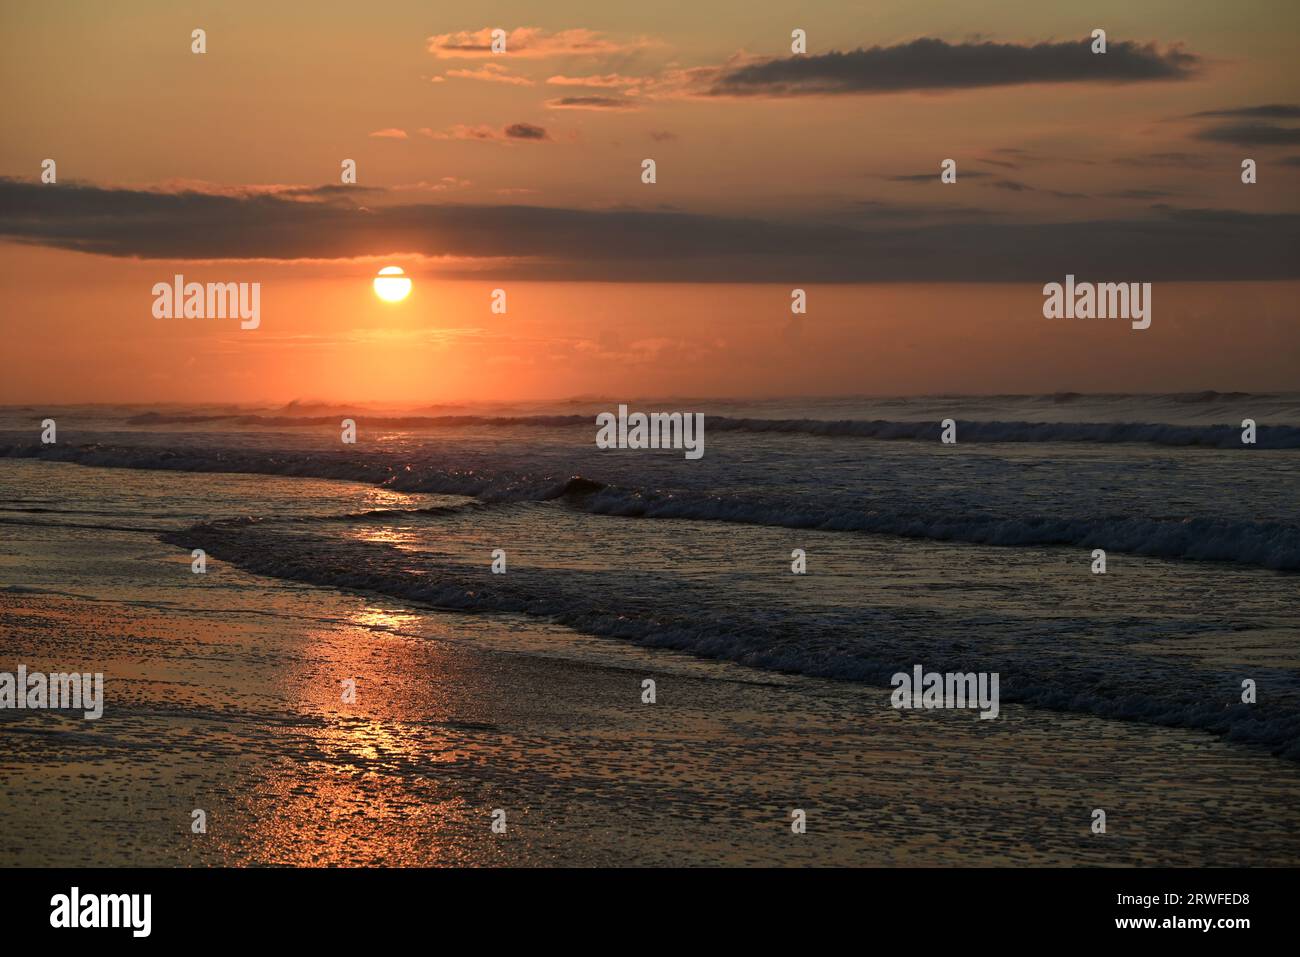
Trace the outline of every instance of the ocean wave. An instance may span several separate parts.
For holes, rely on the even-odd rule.
[[[1300,570],[1300,526],[1288,523],[1191,517],[1029,515],[947,513],[932,507],[882,510],[846,506],[793,492],[783,497],[657,491],[624,487],[583,476],[519,473],[404,465],[380,452],[271,452],[264,450],[182,450],[129,446],[26,444],[0,447],[0,457],[31,457],[90,466],[205,472],[229,472],[357,481],[404,492],[470,496],[488,504],[565,499],[589,513],[635,518],[684,519],[860,533],[1010,547],[1073,546],[1166,559],[1228,562],[1287,572]]]
[[[483,426],[491,427],[532,426],[546,428],[591,425],[594,420],[591,416],[569,415],[496,416],[469,415],[404,416],[350,414],[359,426],[373,429],[406,430]],[[272,415],[249,413],[227,413],[205,414],[148,412],[132,416],[125,420],[126,424],[136,426],[202,425],[216,423],[273,428],[320,427],[338,428],[341,415],[348,416],[347,412],[325,415]]]
[[[1167,446],[1242,449],[1240,425],[1181,425],[1152,422],[1050,422],[955,419],[958,442],[989,443],[1141,443]],[[708,415],[705,426],[712,432],[799,434],[832,438],[938,441],[943,428],[938,421],[795,418],[785,419]],[[361,429],[413,431],[446,428],[595,428],[593,416],[571,415],[487,416],[473,415],[401,416],[354,416]],[[182,414],[151,412],[130,417],[125,422],[134,426],[174,426],[219,424],[264,428],[339,427],[339,416],[293,416],[250,414]],[[1269,449],[1300,449],[1300,426],[1259,424],[1254,448]],[[1211,401],[1222,397],[1218,392],[1184,401]],[[1073,393],[1053,398],[1060,403],[1073,401]]]
[[[1279,571],[1300,571],[1300,526],[1277,522],[1259,522],[1201,518],[1182,519],[1115,516],[1092,519],[1042,516],[947,516],[931,511],[912,513],[826,508],[791,501],[757,500],[700,495],[651,493],[605,485],[578,477],[552,485],[546,495],[517,498],[497,497],[496,502],[565,499],[574,507],[599,516],[732,523],[837,532],[852,532],[925,540],[1002,547],[1042,547],[1065,546],[1164,559],[1233,563]],[[464,506],[418,509],[384,509],[344,516],[358,519],[439,516],[463,510]]]
[[[811,621],[803,608],[718,606],[716,596],[680,581],[669,603],[636,578],[595,571],[532,568],[497,577],[480,568],[412,561],[409,553],[386,544],[331,538],[272,523],[216,521],[161,535],[163,541],[184,549],[203,547],[209,555],[257,574],[465,612],[506,613],[540,617],[587,634],[740,663],[750,667],[887,686],[892,675],[922,660],[931,671],[999,671],[1002,702],[1211,732],[1300,761],[1300,699],[1292,673],[1263,667],[1251,673],[1271,694],[1251,707],[1236,701],[1239,675],[1191,666],[1181,659],[1075,646],[1062,654],[1056,635],[1044,634],[1042,620],[987,617],[955,620],[935,610],[925,619],[895,617],[887,608],[839,608]],[[1017,639],[1003,642],[953,642],[946,636],[975,634],[982,630]]]
[[[1015,421],[968,421],[955,418],[957,442],[992,443],[1142,443],[1168,446],[1242,449],[1241,427],[1229,425],[1197,426],[1154,423],[1066,423]],[[874,420],[764,419],[709,417],[705,427],[713,432],[724,431],[795,433],[819,436],[867,438],[882,440],[914,440],[939,441],[943,430],[939,422]],[[1300,449],[1300,426],[1273,425],[1257,427],[1255,449]]]
[[[668,495],[608,487],[584,501],[581,507],[594,513],[633,517],[731,522],[828,531],[847,531],[983,545],[1023,547],[1064,546],[1104,550],[1166,559],[1230,562],[1283,571],[1300,570],[1300,526],[1276,522],[1237,521],[1203,518],[1179,519],[1120,516],[1093,518],[1040,516],[944,515],[929,511],[913,513],[820,507],[791,500],[751,499],[693,495]]]
[[[468,469],[411,469],[384,452],[300,451],[278,452],[253,448],[172,448],[94,443],[43,445],[36,442],[0,446],[0,458],[31,458],[93,467],[210,473],[252,474],[352,481],[389,487],[402,491],[423,491],[471,496],[490,494],[495,485],[511,486],[510,477],[488,477]],[[554,482],[546,482],[543,487],[550,488]]]

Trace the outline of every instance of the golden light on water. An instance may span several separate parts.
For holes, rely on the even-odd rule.
[[[404,275],[402,268],[395,266],[383,267],[373,281],[374,291],[379,298],[388,302],[399,302],[408,296],[412,287],[412,281]]]

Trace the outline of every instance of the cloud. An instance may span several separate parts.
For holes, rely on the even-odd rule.
[[[1289,104],[1267,104],[1258,106],[1229,108],[1196,112],[1188,115],[1193,118],[1212,117],[1229,118],[1300,119],[1300,106]]]
[[[855,220],[899,221],[910,220],[980,219],[1005,215],[1005,211],[945,204],[926,205],[906,204],[874,199],[857,199],[849,202],[845,209],[833,211],[841,218]]]
[[[517,123],[506,127],[503,132],[507,138],[514,139],[539,141],[550,140],[546,129],[532,124],[524,123]]]
[[[823,282],[922,281],[1058,281],[1067,273],[1109,281],[1300,279],[1300,260],[1291,253],[1300,240],[1300,214],[1153,207],[1141,218],[1044,223],[953,220],[910,226],[887,224],[869,227],[641,210],[593,210],[512,205],[381,203],[351,187],[320,188],[292,199],[275,192],[238,196],[190,192],[172,193],[0,179],[0,236],[18,242],[111,256],[167,260],[269,259],[290,260],[406,255],[470,260],[493,261],[493,276],[514,279],[638,281]]]
[[[416,191],[439,192],[451,190],[468,188],[472,186],[472,181],[452,176],[444,176],[435,182],[421,181],[413,183],[395,185],[391,188],[395,191]]]
[[[1220,124],[1200,131],[1195,135],[1198,140],[1244,146],[1271,146],[1300,144],[1300,127],[1283,127],[1275,124],[1262,122],[1254,122]]]
[[[404,140],[408,138],[406,131],[398,128],[386,128],[374,131],[368,134],[370,137],[377,138],[399,139]]]
[[[1107,198],[1143,200],[1161,199],[1175,196],[1177,193],[1167,190],[1147,188],[1132,188],[1102,194]]]
[[[935,171],[924,173],[892,175],[884,178],[894,182],[917,183],[940,182],[940,172],[937,168]],[[971,170],[959,173],[959,179],[966,178],[986,178],[994,175],[988,172],[977,170]]]
[[[1123,83],[1187,79],[1197,72],[1202,59],[1176,45],[1160,50],[1154,43],[1143,45],[1125,41],[1110,43],[1106,54],[1092,54],[1089,40],[1031,44],[984,42],[949,43],[940,39],[924,38],[888,47],[736,62],[720,68],[704,92],[716,96],[753,96],[784,97],[806,95],[872,94],[919,90],[949,90],[1014,85],[1091,82]]]
[[[548,100],[545,105],[552,109],[612,110],[636,110],[639,106],[634,102],[621,97],[594,96],[569,96]]]
[[[1035,187],[1022,181],[999,176],[987,171],[966,169],[957,173],[958,183],[972,179],[979,181],[976,185],[1017,193],[1026,193],[1030,192],[1068,199],[1086,198],[1086,194]],[[925,173],[893,175],[885,177],[888,181],[913,184],[941,183],[939,172],[935,172]]]
[[[382,193],[383,189],[379,187],[348,185],[305,186],[300,184],[223,184],[197,179],[180,177],[168,179],[148,187],[147,192],[164,193],[189,193],[226,196],[241,198],[265,195],[274,195],[282,199],[304,202],[318,202],[336,200],[355,200],[354,190],[359,190],[365,193]],[[132,186],[121,186],[118,188],[133,189],[139,188]]]
[[[1203,168],[1210,165],[1211,158],[1204,154],[1173,151],[1171,152],[1159,152],[1137,156],[1116,158],[1114,162],[1121,165],[1143,168],[1158,167],[1193,168]]]
[[[958,172],[958,182],[974,179],[981,181],[976,185],[1018,193],[1031,192],[1066,199],[1074,199],[1087,198],[1081,193],[1036,187],[1018,180],[1010,179],[987,171],[966,169]],[[890,181],[917,184],[940,183],[939,172],[896,175],[884,177]],[[988,162],[986,159],[978,162]],[[1000,163],[995,165],[1008,165]]]
[[[535,85],[534,81],[512,74],[503,66],[497,63],[488,62],[475,69],[456,69],[448,70],[445,76],[453,78],[475,80],[530,87]]]
[[[523,122],[509,125],[500,129],[485,125],[471,126],[463,124],[458,124],[444,130],[434,130],[423,127],[419,132],[423,135],[436,140],[450,140],[496,142],[508,145],[514,141],[537,142],[546,142],[551,140],[546,128]]]
[[[551,32],[535,27],[520,27],[506,33],[506,55],[513,57],[540,58],[564,56],[605,56],[630,52],[651,45],[649,40],[615,41],[598,32],[587,29],[571,29]],[[478,30],[435,35],[427,39],[427,50],[437,58],[473,58],[494,56],[491,47],[493,27]]]
[[[503,134],[494,128],[486,125],[472,126],[464,124],[457,124],[444,130],[435,130],[428,128],[422,128],[418,131],[423,135],[433,139],[442,140],[476,140],[489,141],[502,138]]]
[[[1032,165],[1048,163],[1054,165],[1067,164],[1087,165],[1091,166],[1098,165],[1097,161],[1078,155],[1050,155],[1019,148],[1003,147],[992,150],[1003,159],[981,158],[976,161],[1016,169]]]
[[[591,88],[623,88],[637,86],[646,79],[613,73],[600,75],[576,76],[555,75],[547,78],[546,83],[551,85],[584,87]]]
[[[1280,146],[1300,144],[1300,127],[1284,126],[1271,121],[1300,119],[1300,105],[1275,103],[1205,110],[1185,115],[1187,119],[1202,119],[1211,118],[1231,121],[1205,126],[1193,135],[1202,141],[1240,146]]]
[[[621,365],[658,363],[685,364],[700,358],[701,347],[706,351],[711,351],[710,345],[666,337],[652,337],[635,340],[625,345],[619,336],[595,340],[587,338],[574,340],[568,345],[575,351],[606,362],[614,362]]]

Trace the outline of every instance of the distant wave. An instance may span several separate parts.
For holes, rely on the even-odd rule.
[[[958,442],[991,443],[1144,443],[1179,447],[1242,448],[1240,425],[1182,425],[1142,422],[1114,423],[1064,423],[1013,421],[985,421],[956,419]],[[938,421],[838,419],[778,419],[743,417],[707,416],[706,427],[711,432],[783,433],[884,440],[939,440],[942,430]],[[594,416],[563,415],[495,416],[355,416],[360,427],[387,430],[418,430],[473,427],[501,428],[518,427],[557,428],[585,427],[594,429]],[[338,428],[339,416],[274,416],[254,414],[179,414],[151,412],[129,417],[126,424],[137,426],[170,426],[224,424],[266,428],[321,427]],[[1262,425],[1257,428],[1256,449],[1300,449],[1300,426]],[[1056,401],[1067,402],[1073,394],[1064,394]]]
[[[966,421],[955,419],[957,442],[994,443],[1144,443],[1173,446],[1243,449],[1240,426],[1187,426],[1153,423],[1042,423],[1019,421]],[[787,420],[711,417],[706,420],[706,430],[793,433],[837,437],[841,436],[890,440],[904,439],[938,441],[943,430],[938,422],[791,419]],[[1283,449],[1300,448],[1300,426],[1259,426],[1256,448]]]
[[[490,503],[570,499],[577,508],[593,513],[635,518],[684,519],[863,533],[998,546],[1075,546],[1177,560],[1223,561],[1282,571],[1300,571],[1300,526],[1288,523],[1128,516],[980,515],[838,507],[811,503],[794,494],[785,497],[727,496],[685,492],[667,493],[610,485],[584,476],[538,475],[400,466],[382,453],[272,452],[251,449],[186,451],[129,446],[39,445],[0,446],[0,457],[28,457],[93,466],[202,472],[228,472],[348,480],[379,485],[401,492],[464,495]]]
[[[1221,392],[1213,390],[1206,390],[1198,392],[1169,394],[1166,398],[1187,403],[1202,403],[1232,401],[1237,401],[1254,398],[1266,399],[1271,397],[1267,394],[1256,394],[1237,391],[1227,392]]]
[[[446,427],[485,426],[489,427],[532,426],[550,428],[593,424],[594,417],[573,415],[493,416],[465,415],[415,416],[378,416],[355,414],[351,417],[362,427],[413,430]],[[131,416],[125,420],[128,425],[148,426],[197,425],[216,423],[273,428],[300,427],[339,427],[340,414],[307,416],[299,415],[271,415],[240,413],[199,414],[150,412]]]

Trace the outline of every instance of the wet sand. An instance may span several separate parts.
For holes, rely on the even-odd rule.
[[[583,636],[531,620],[427,612],[350,595],[265,582],[216,561],[208,571],[247,597],[239,607],[175,607],[12,590],[0,592],[4,639],[0,669],[67,670],[80,664],[106,673],[106,712],[98,722],[38,711],[0,711],[0,863],[7,865],[715,865],[1293,865],[1300,856],[1300,766],[1196,733],[1004,706],[998,721],[979,721],[974,712],[897,712],[888,707],[888,689],[776,674]],[[1090,834],[1092,810],[1107,810],[1107,834]],[[355,705],[340,701],[345,676],[358,679]],[[191,834],[191,810],[207,812],[207,834]],[[793,808],[807,811],[807,833],[790,832]],[[657,704],[641,703],[644,678],[656,680]],[[506,834],[492,833],[492,811],[506,810]]]
[[[106,707],[98,722],[49,711],[0,710],[0,865],[1077,865],[1292,865],[1300,860],[1300,765],[1203,733],[1002,704],[998,720],[981,722],[974,711],[895,712],[886,687],[788,675],[578,633],[534,617],[450,612],[254,574],[212,558],[205,575],[191,575],[189,552],[160,542],[159,532],[251,509],[278,515],[331,515],[381,507],[417,508],[445,502],[351,483],[259,476],[170,474],[12,461],[0,477],[7,513],[0,525],[0,670],[103,671]],[[1201,654],[1239,656],[1215,634]],[[1107,834],[1090,833],[1093,808],[1107,811]],[[191,811],[206,811],[207,833],[191,833]],[[790,832],[795,807],[807,812],[807,833]],[[357,679],[357,701],[341,701],[344,678]],[[642,703],[642,681],[656,681],[657,703]],[[494,808],[506,811],[506,833],[492,831]],[[412,564],[439,558],[412,551]]]

